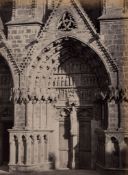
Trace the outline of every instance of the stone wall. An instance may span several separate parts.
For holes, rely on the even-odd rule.
[[[19,24],[18,22],[16,25],[14,21],[14,25],[8,25],[8,41],[10,42],[12,49],[13,57],[14,55],[15,59],[19,65],[22,61],[23,63],[23,57],[24,57],[28,47],[29,47],[30,44],[31,46],[32,41],[35,39],[40,27],[40,25],[38,24]]]
[[[105,44],[107,47],[109,51],[112,55],[114,60],[116,60],[116,62],[119,68],[120,85],[122,85],[122,83],[126,86],[127,86],[126,82],[128,81],[126,77],[128,76],[127,70],[128,66],[127,65],[128,53],[127,49],[128,45],[128,36],[127,32],[128,28],[128,20],[126,19],[122,21],[123,20],[117,19],[113,20],[109,19],[101,22],[101,35],[105,36],[104,37]]]
[[[101,27],[101,35],[103,35],[104,41],[104,42],[112,56],[116,63],[118,67],[118,85],[117,85],[119,89],[123,89],[125,94],[126,99],[128,95],[128,50],[127,52],[128,44],[128,32],[127,34],[128,28],[128,21],[127,10],[127,6],[123,6],[123,1],[119,1],[116,5],[114,1],[111,2],[107,1],[106,2],[105,11],[100,19]],[[125,128],[126,131],[128,123],[127,119],[128,111],[128,106],[126,100],[125,102],[121,102],[119,105],[119,113],[118,115],[122,118],[121,127]],[[112,10],[113,8],[113,12]]]
[[[54,104],[57,99],[52,97],[54,97],[55,91],[53,91],[54,94],[48,95],[46,83],[50,80],[53,84],[50,88],[55,89],[57,83],[62,83],[60,89],[64,88],[66,86],[66,90],[64,89],[63,94],[67,94],[67,86],[68,78],[66,73],[64,81],[64,72],[57,77],[57,74],[53,75],[53,71],[58,70],[58,66],[61,61],[66,61],[66,59],[75,58],[80,60],[80,55],[84,55],[81,59],[83,65],[83,61],[88,63],[87,66],[91,68],[98,80],[99,90],[95,84],[95,78],[91,77],[82,78],[85,82],[84,89],[86,85],[88,85],[87,89],[93,91],[84,96],[85,104],[80,101],[84,95],[81,89],[79,94],[81,94],[78,106],[85,108],[86,105],[94,105],[96,110],[100,113],[98,106],[95,106],[94,100],[97,102],[96,95],[100,96],[102,92],[104,97],[106,95],[103,91],[107,89],[110,82],[116,79],[115,73],[117,69],[111,57],[100,40],[100,38],[88,17],[82,10],[80,6],[75,3],[75,1],[65,1],[64,7],[61,3],[51,15],[47,23],[40,29],[41,22],[46,9],[42,9],[44,13],[40,13],[41,9],[38,4],[33,4],[38,6],[34,10],[32,6],[26,6],[22,9],[22,5],[13,4],[12,19],[7,25],[8,31],[7,41],[13,54],[13,56],[20,68],[22,68],[22,72],[19,77],[18,87],[14,87],[14,91],[15,115],[14,128],[10,132],[10,148],[15,155],[18,149],[14,147],[17,143],[22,146],[18,151],[18,165],[16,165],[17,162],[12,153],[10,163],[10,167],[13,165],[19,167],[25,163],[25,165],[32,165],[26,160],[21,160],[21,156],[26,157],[24,149],[26,149],[27,158],[31,146],[35,145],[35,158],[37,159],[38,145],[40,148],[42,140],[43,145],[49,141],[49,149],[58,154],[55,149],[56,145],[59,152],[59,117],[58,110],[56,110],[57,104]],[[120,79],[124,79],[119,83],[121,84],[127,81],[126,75],[123,77],[123,70],[127,71],[125,65],[119,66],[122,64],[120,57],[123,58],[122,46],[124,46],[124,32],[121,27],[126,25],[120,20],[109,19],[105,20],[102,19],[101,26],[101,35],[104,35],[105,44],[120,68],[119,71]],[[94,148],[96,141],[94,131],[101,124],[102,130],[107,129],[107,126],[114,130],[118,129],[117,110],[117,105],[115,105],[115,95],[113,101],[108,106],[108,119],[105,114],[106,102],[113,99],[100,99],[100,107],[102,111],[102,116],[91,116],[88,122],[88,129],[92,126],[91,130],[87,129],[86,124],[83,128],[87,131],[83,132],[89,136],[88,131],[93,139],[91,152],[92,158],[92,166],[95,166],[96,157]],[[58,133],[56,143],[52,146],[53,138],[47,140],[47,134],[52,133],[56,136]],[[80,88],[82,83],[79,84],[80,79],[78,75],[76,79],[73,72],[73,80],[76,81],[75,87],[70,87],[71,89],[76,88],[78,83]],[[79,46],[77,39],[72,39],[70,44],[70,38],[77,38],[82,41]],[[61,108],[66,106],[64,99],[63,101],[65,104],[61,105],[59,99],[58,101]],[[88,158],[85,156],[82,162],[85,163]],[[46,84],[43,89],[47,91],[42,92],[43,87],[42,84]],[[76,102],[77,97],[74,94],[73,98]],[[98,120],[105,120],[103,124]],[[74,66],[77,71],[74,73],[78,73],[78,68]],[[62,42],[62,36],[66,42]],[[47,103],[53,102],[53,106]],[[92,90],[89,85],[92,83]],[[40,164],[36,159],[35,163]],[[47,82],[43,82],[45,77]],[[58,95],[61,95],[61,90],[60,90]],[[45,161],[49,161],[47,159],[47,154]],[[65,98],[69,99],[70,95]],[[86,119],[86,115],[82,117]],[[103,147],[101,151],[105,151]],[[65,13],[65,10],[70,11]],[[84,65],[84,70],[87,70]],[[127,112],[127,105],[126,107],[126,114]],[[58,125],[56,125],[57,121],[58,119]],[[42,135],[43,132],[46,135]],[[40,32],[38,36],[39,29]],[[109,71],[110,77],[108,75]],[[109,120],[107,124],[107,119]],[[41,135],[41,139],[40,136],[39,131]],[[91,136],[89,138],[91,141]]]
[[[88,14],[89,16],[95,24],[96,27],[99,28],[99,23],[97,19],[101,14],[102,9],[102,5],[101,1],[103,0],[97,0],[89,1],[79,0],[82,5]],[[4,24],[9,21],[11,20],[13,7],[12,1],[8,0],[0,0],[0,14],[4,23]],[[43,10],[42,6],[44,5],[41,3],[45,1],[43,0],[44,1],[40,0],[37,0],[38,4],[36,4],[38,8],[37,9],[35,12],[38,17],[41,13],[43,16]],[[51,1],[50,3],[49,1],[49,6],[50,10],[51,8],[52,0],[48,0]],[[54,3],[58,1],[56,0],[55,1]],[[18,12],[17,15],[19,15]],[[41,20],[40,17],[39,19]],[[23,2],[22,0],[21,2]],[[24,2],[26,2],[25,0]]]

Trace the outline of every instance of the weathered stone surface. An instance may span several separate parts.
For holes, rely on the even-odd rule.
[[[127,130],[128,122],[127,118],[128,112],[128,53],[127,49],[128,45],[128,26],[127,5],[123,7],[123,0],[117,3],[113,0],[108,0],[104,1],[103,14],[100,19],[100,25],[101,35],[98,34],[94,26],[86,13],[81,6],[76,0],[49,1],[35,1],[37,0],[23,2],[18,0],[13,0],[11,20],[6,24],[7,30],[7,40],[1,30],[1,46],[0,51],[2,55],[0,60],[7,60],[3,63],[4,71],[1,64],[0,75],[0,120],[0,130],[2,131],[0,137],[0,153],[2,150],[5,157],[0,154],[0,164],[9,161],[9,165],[10,171],[27,171],[57,169],[63,169],[68,168],[75,169],[95,169],[97,166],[108,169],[113,168],[116,170],[128,168],[128,162],[124,163],[124,151],[127,156],[128,144],[128,135]],[[9,158],[4,152],[4,146],[10,144],[10,160],[6,160]],[[9,109],[9,114],[4,118],[9,104],[14,110]],[[9,135],[10,139],[8,138],[7,129],[9,129]]]

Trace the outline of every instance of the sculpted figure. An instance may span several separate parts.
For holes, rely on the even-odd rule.
[[[108,88],[108,92],[107,99],[111,102],[113,100],[115,100],[115,88],[114,87],[110,85]]]
[[[72,136],[76,136],[78,131],[76,130],[78,130],[78,126],[77,113],[75,105],[73,103],[72,108],[70,115],[71,129],[70,131]]]
[[[105,91],[101,91],[100,94],[100,99],[104,100],[102,101],[107,101],[108,100],[110,102],[113,100],[117,101],[119,98],[119,91],[116,87],[116,89],[111,85],[107,87],[109,88]]]
[[[19,89],[15,89],[14,92],[14,100],[15,102],[19,102],[22,101],[21,96],[22,98],[22,93],[20,89],[18,88]]]
[[[22,101],[23,101],[25,97],[25,93],[23,89],[22,90],[19,88],[16,89],[12,88],[10,94],[10,100],[14,100],[14,102],[18,103],[22,103]]]
[[[12,101],[14,98],[14,90],[15,92],[14,88],[11,88],[10,92],[10,96],[9,100]]]
[[[128,100],[127,89],[123,89],[125,90],[121,89],[119,93],[120,98],[121,102],[127,102],[128,104]]]
[[[23,102],[26,103],[27,101],[27,92],[25,88],[22,89],[22,93],[21,97]]]
[[[119,87],[116,87],[115,92],[115,101],[118,102],[119,102],[120,98],[120,92],[118,88]]]

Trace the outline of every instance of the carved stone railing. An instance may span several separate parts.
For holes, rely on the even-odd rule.
[[[49,162],[49,143],[50,137],[53,131],[51,130],[33,131],[29,131],[13,130],[9,130],[10,136],[10,158],[9,167],[10,171],[27,171],[39,169],[45,169],[43,170],[50,169],[52,165],[52,162]]]
[[[127,132],[119,131],[104,131],[98,130],[96,131],[97,135],[97,164],[100,168],[107,169],[117,169],[124,170],[128,169],[128,134]]]

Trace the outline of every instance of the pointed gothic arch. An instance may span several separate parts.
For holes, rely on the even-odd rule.
[[[96,102],[96,95],[103,91],[107,91],[108,86],[113,84],[116,78],[116,71],[114,72],[113,64],[109,63],[98,55],[92,48],[80,41],[75,38],[69,37],[64,37],[60,39],[53,42],[49,45],[43,49],[31,66],[31,68],[27,75],[28,86],[27,88],[31,91],[29,92],[35,95],[39,101],[44,101],[46,97],[47,99],[46,105],[49,105],[49,101],[51,101],[57,97],[58,104],[56,102],[57,110],[61,110],[65,106],[66,109],[66,100],[70,98],[70,95],[74,94],[73,97],[77,103],[77,107],[78,111],[80,128],[81,128],[79,132],[80,136],[80,141],[76,147],[77,149],[81,144],[81,149],[89,148],[89,144],[84,146],[82,140],[86,139],[90,140],[95,143],[95,139],[93,141],[91,135],[91,124],[92,120],[97,121],[103,130],[108,128],[108,117],[109,113],[107,104],[106,102],[100,103]],[[48,114],[49,115],[47,123],[47,125],[52,126],[48,123],[50,120],[53,125],[54,121],[55,115],[59,115],[53,110],[54,106],[46,107],[46,119]],[[83,165],[82,162],[87,162],[86,160],[91,151],[94,152],[94,148],[81,159],[76,161],[80,161],[81,163],[77,166],[81,168],[85,166],[86,167],[90,167],[91,163],[91,158],[89,164]],[[64,116],[64,119],[58,119],[62,125],[66,130],[70,130],[65,127],[71,127],[66,123],[68,123],[67,116]],[[68,158],[71,153],[69,148],[69,152],[65,152],[66,158],[60,157],[63,163],[59,166],[67,166],[67,162],[64,161],[69,159]],[[89,134],[82,136],[81,133],[85,132],[86,124],[88,129],[86,133]],[[76,152],[77,156],[83,155],[83,152]],[[54,111],[50,115],[48,111],[48,109]],[[39,109],[39,105],[36,103],[35,108]],[[38,124],[39,117],[35,115]],[[67,136],[62,139],[69,139],[69,137]],[[68,144],[70,148],[71,139]],[[91,111],[98,111],[95,114]],[[63,155],[63,153],[61,152],[58,154]],[[59,137],[63,137],[64,133],[63,134]],[[82,123],[82,122],[84,122],[84,127]],[[62,130],[59,132],[63,132],[63,128]],[[97,125],[96,127],[92,129],[96,129]],[[115,77],[112,76],[115,75]]]
[[[83,47],[88,48],[88,53],[90,50],[90,54],[88,55],[94,54],[96,59],[103,65],[109,78],[109,84],[111,84],[116,87],[118,82],[118,71],[117,67],[114,62],[110,58],[106,57],[106,54],[104,53],[102,53],[98,50],[94,48],[94,46],[88,43],[84,43],[82,40],[75,37],[69,36],[64,36],[54,41],[47,46],[42,49],[42,50],[35,59],[36,60],[32,61],[27,70],[27,76],[29,77],[36,76],[36,72],[40,71],[38,70],[40,69],[44,70],[44,74],[48,74],[51,73],[50,70],[54,70],[56,66],[57,62],[57,56],[59,56],[59,53],[65,48],[61,46],[61,42],[64,40],[71,40],[79,43]],[[105,50],[104,51],[105,53]]]

